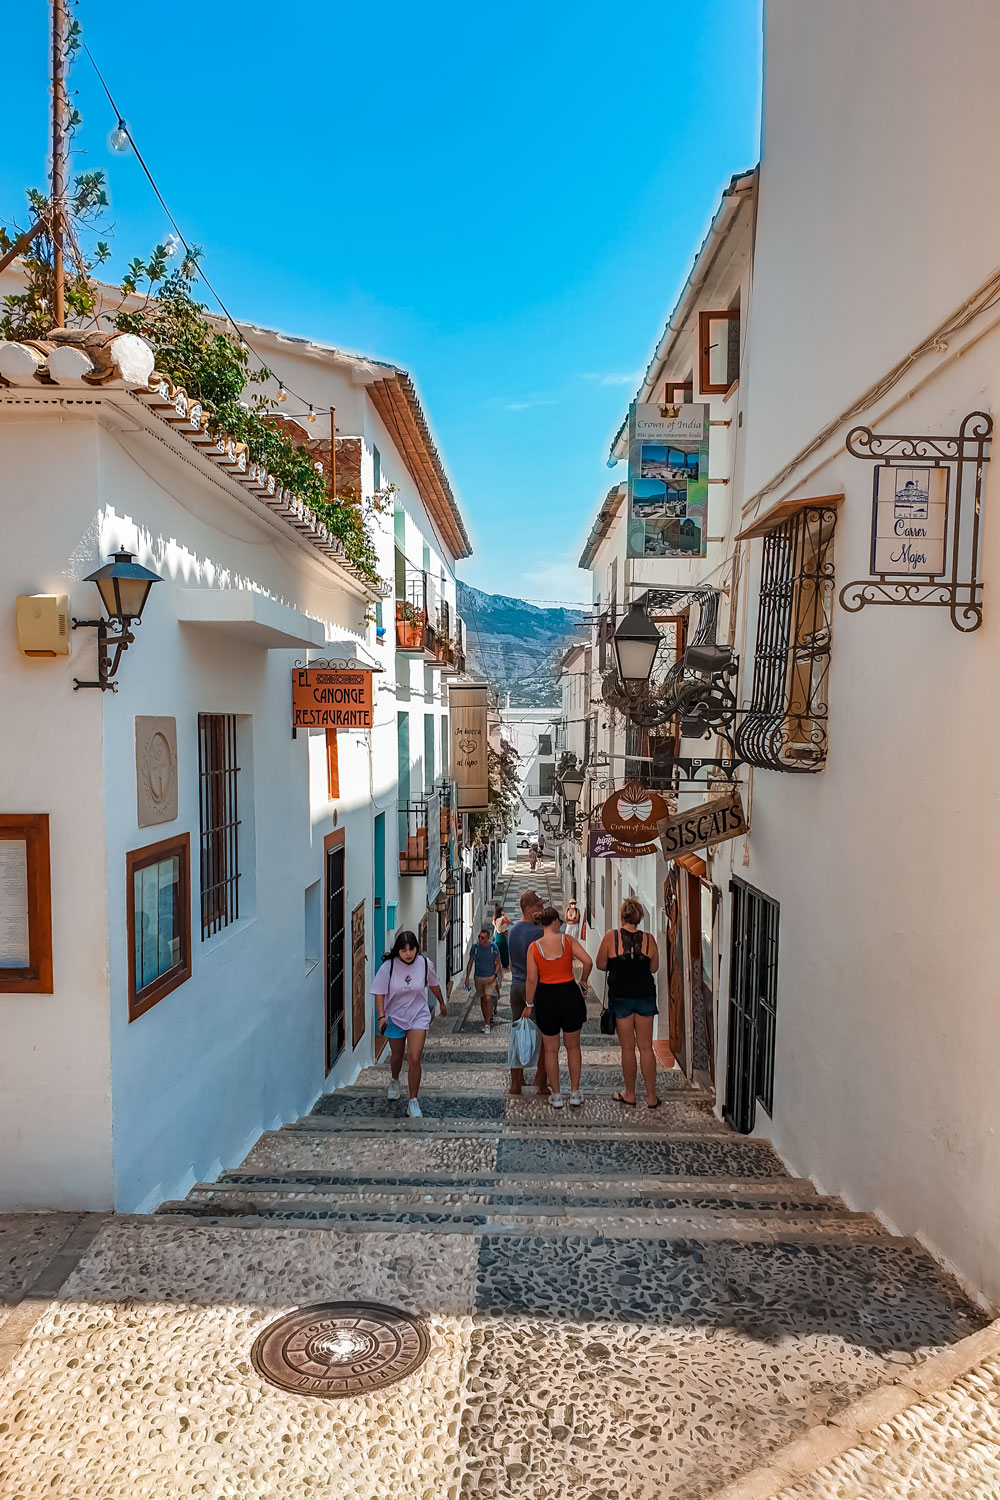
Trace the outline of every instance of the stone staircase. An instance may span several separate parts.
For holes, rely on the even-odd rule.
[[[598,1032],[599,1001],[592,997],[584,1033],[583,1106],[557,1111],[533,1094],[507,1095],[505,1002],[493,1033],[483,1036],[477,1003],[456,992],[447,1018],[435,1018],[426,1046],[421,1119],[407,1118],[404,1068],[402,1101],[387,1101],[388,1054],[350,1087],[320,1098],[311,1114],[261,1138],[243,1163],[160,1209],[161,1217],[222,1230],[273,1232],[284,1226],[363,1239],[366,1256],[411,1240],[424,1257],[456,1253],[468,1272],[472,1323],[458,1391],[460,1480],[441,1493],[539,1500],[622,1500],[634,1496],[699,1500],[751,1473],[838,1413],[981,1327],[985,1319],[916,1243],[892,1237],[874,1220],[790,1177],[766,1142],[733,1135],[715,1115],[711,1098],[676,1070],[660,1069],[658,1110],[626,1109],[610,1099],[620,1080],[618,1045]],[[774,1495],[778,1484],[739,1493]]]

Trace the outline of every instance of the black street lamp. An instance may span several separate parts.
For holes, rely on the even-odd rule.
[[[646,595],[634,601],[614,633],[613,643],[619,678],[625,688],[634,690],[643,686],[648,682],[661,639],[659,631],[649,617],[646,608]]]
[[[561,779],[562,792],[566,801],[571,807],[576,805],[581,798],[585,779],[585,772],[582,766],[574,765],[563,772]]]
[[[115,553],[111,562],[98,569],[83,581],[95,583],[109,617],[95,620],[72,620],[73,628],[95,628],[98,633],[98,680],[92,681],[74,680],[74,689],[87,688],[116,691],[118,686],[113,680],[120,664],[121,655],[134,640],[130,625],[139,623],[151,586],[163,578],[133,561],[133,554],[122,547]]]

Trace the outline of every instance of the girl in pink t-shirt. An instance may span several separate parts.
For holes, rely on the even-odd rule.
[[[374,978],[372,987],[379,1019],[379,1032],[389,1039],[391,1080],[387,1092],[388,1100],[398,1100],[400,1096],[399,1078],[405,1050],[408,1072],[409,1116],[418,1117],[422,1114],[418,1100],[422,1069],[421,1059],[427,1030],[431,1019],[428,991],[436,997],[442,1016],[448,1015],[435,966],[419,954],[418,938],[410,931],[401,931],[396,937],[388,959],[381,965]]]

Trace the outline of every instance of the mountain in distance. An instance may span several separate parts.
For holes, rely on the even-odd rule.
[[[560,694],[555,672],[561,654],[571,642],[584,638],[588,632],[586,608],[541,608],[507,596],[482,592],[459,580],[457,586],[457,608],[466,625],[467,660],[471,668],[486,677],[502,697],[509,692],[512,704],[522,707],[549,708],[559,706]]]

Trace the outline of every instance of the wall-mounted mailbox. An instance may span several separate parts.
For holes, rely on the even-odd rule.
[[[17,643],[20,653],[32,657],[52,657],[70,655],[69,596],[50,594],[17,595],[16,602]]]

